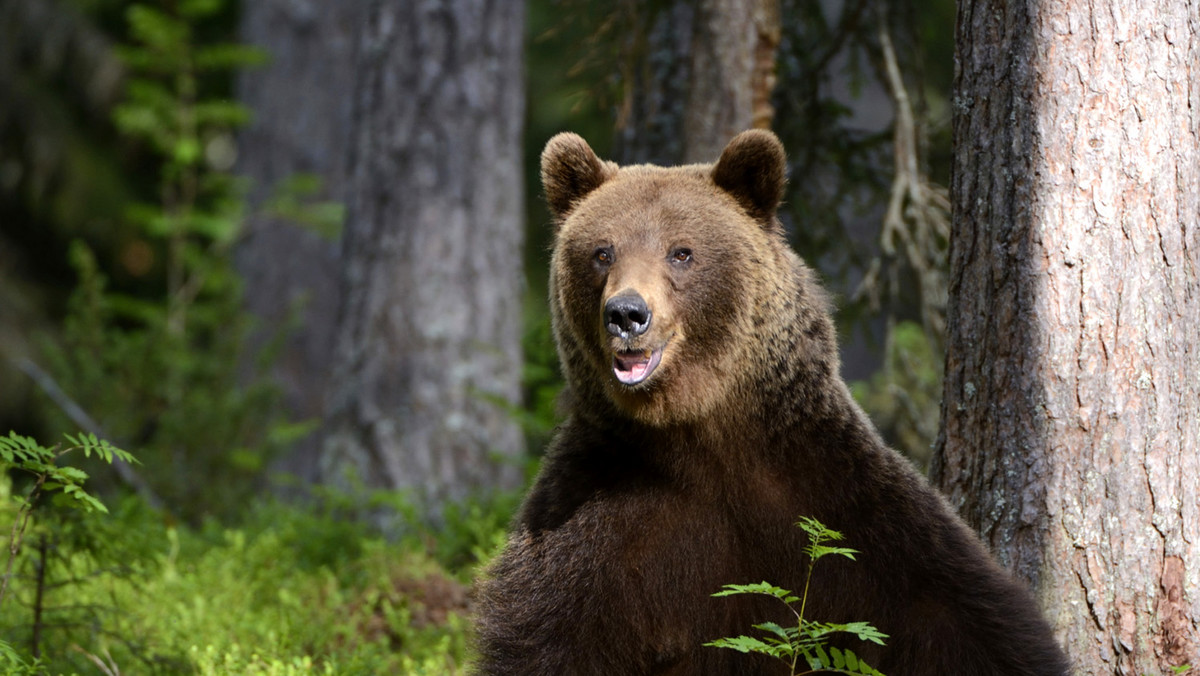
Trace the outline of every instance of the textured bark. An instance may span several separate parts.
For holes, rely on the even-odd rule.
[[[283,179],[301,173],[320,176],[325,200],[344,201],[350,137],[355,38],[364,15],[362,3],[331,0],[258,0],[242,5],[241,40],[266,50],[271,61],[264,67],[244,70],[238,84],[239,99],[254,112],[253,123],[240,134],[238,170],[253,179],[251,202],[259,206]],[[324,413],[340,298],[340,240],[330,240],[292,223],[272,219],[256,209],[247,239],[238,247],[236,262],[246,282],[246,307],[262,321],[265,335],[280,328],[298,308],[299,324],[285,343],[271,374],[283,389],[286,407],[294,418],[319,420]],[[316,479],[320,434],[314,434],[299,442],[279,467],[309,481]]]
[[[388,0],[373,3],[360,36],[348,220],[344,239],[345,293],[335,352],[335,377],[322,462],[325,478],[340,482],[348,471],[369,486],[409,489],[432,501],[462,497],[475,487],[518,482],[517,467],[492,460],[492,453],[511,457],[523,450],[522,434],[505,405],[516,405],[519,396],[523,213],[520,129],[523,111],[522,49],[524,4],[510,0],[457,0],[441,4]]]
[[[770,98],[773,87],[776,52],[780,39],[780,12],[778,0],[675,0],[653,15],[639,49],[635,49],[625,72],[625,98],[618,125],[615,154],[620,163],[648,162],[665,165],[714,161],[734,134],[749,128],[770,128],[773,114]]]
[[[1171,666],[1200,663],[1200,355],[1200,85],[1200,0],[1150,0],[1141,3],[966,0],[959,5],[954,131],[953,224],[943,424],[932,475],[1003,561],[1034,586],[1080,674],[1166,674]]]
[[[699,3],[692,52],[692,78],[685,121],[686,145],[683,160],[688,163],[713,161],[735,134],[749,128],[770,128],[773,113],[769,101],[773,86],[775,53],[780,39],[780,20],[778,0],[705,0]]]

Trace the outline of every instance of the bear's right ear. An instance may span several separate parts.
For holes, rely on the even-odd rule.
[[[560,225],[575,205],[583,198],[611,178],[617,168],[614,163],[601,161],[587,143],[578,135],[568,132],[558,134],[549,140],[541,156],[541,176],[546,199],[556,225]]]
[[[754,129],[742,132],[731,140],[712,169],[712,178],[715,184],[733,196],[753,218],[765,223],[771,221],[782,198],[786,182],[786,155],[782,144],[771,131]]]

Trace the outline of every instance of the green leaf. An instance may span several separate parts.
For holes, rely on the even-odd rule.
[[[115,457],[128,464],[142,464],[139,460],[129,452],[112,446],[112,452]]]
[[[84,510],[89,512],[96,511],[104,513],[108,513],[107,508],[100,501],[76,486],[68,486],[73,490],[69,490],[64,489],[64,493],[76,499]]]
[[[823,667],[828,668],[832,666],[832,662],[821,644],[816,644],[813,648],[813,652],[815,653],[817,660],[817,668]]]
[[[724,585],[723,590],[715,593],[711,596],[720,597],[742,594],[757,594],[771,596],[779,599],[789,604],[799,600],[791,591],[771,585],[765,581],[760,583],[755,583],[743,585],[731,584]]]
[[[735,638],[724,638],[703,644],[709,647],[728,648],[744,653],[759,653],[778,657],[777,648],[758,639],[748,637],[743,635]]]
[[[128,136],[144,140],[152,144],[155,150],[164,152],[172,145],[173,130],[170,123],[166,118],[165,113],[148,106],[129,102],[125,102],[115,107],[112,119],[120,132]]]
[[[843,536],[840,532],[828,528],[821,522],[815,518],[806,516],[802,516],[795,524],[807,533],[811,539],[817,542],[822,542],[830,540],[842,540]]]
[[[126,84],[127,105],[143,108],[153,113],[162,120],[168,119],[170,112],[174,111],[178,104],[175,93],[158,80],[145,77],[132,77]]]
[[[207,71],[218,70],[230,70],[263,65],[269,61],[269,56],[266,51],[249,45],[237,44],[218,44],[198,48],[195,53],[194,62],[197,70]]]
[[[181,16],[191,19],[201,19],[215,14],[220,11],[224,4],[224,0],[184,0],[178,4],[178,10]]]
[[[222,127],[238,127],[243,126],[251,120],[251,112],[247,107],[232,101],[213,100],[199,103],[194,106],[194,113],[198,124],[205,125],[214,125]]]
[[[77,468],[69,466],[58,467],[55,473],[57,479],[66,483],[81,483],[86,481],[88,477],[87,473]]]
[[[859,663],[856,655],[851,650],[845,650],[843,654],[845,661],[846,668],[852,671],[859,669]]]
[[[810,557],[815,560],[829,554],[835,554],[844,556],[852,560],[856,560],[854,555],[858,553],[858,550],[848,548],[832,547],[814,544],[809,546],[807,551]]]
[[[31,438],[20,435],[10,431],[8,437],[0,437],[0,452],[4,452],[4,457],[9,460],[32,461],[52,461],[54,457],[54,449],[47,449]]]
[[[212,240],[220,242],[229,242],[234,239],[242,224],[240,220],[200,213],[194,213],[188,220],[188,231],[197,234],[202,235]]]
[[[773,634],[787,641],[791,641],[795,639],[798,632],[798,628],[792,627],[785,628],[773,622],[766,622],[760,624],[752,625],[756,628]]]
[[[21,655],[11,644],[4,640],[0,639],[0,665],[12,668],[13,667],[18,667],[22,670],[18,673],[35,673],[31,671],[24,671],[31,668]]]
[[[800,618],[798,627],[784,627],[772,622],[756,623],[755,628],[768,634],[760,640],[744,636],[734,639],[722,639],[705,645],[731,648],[746,652],[755,652],[773,656],[794,665],[797,657],[801,657],[811,670],[852,674],[883,675],[865,663],[852,651],[826,645],[828,635],[836,633],[851,633],[860,640],[882,644],[887,636],[866,622],[836,623],[824,623]],[[801,517],[796,525],[809,534],[809,544],[806,550],[814,564],[820,557],[831,554],[841,555],[854,560],[857,550],[841,547],[827,546],[825,542],[842,540],[842,533],[827,528],[814,517]],[[742,594],[757,594],[771,596],[791,606],[801,600],[788,590],[764,582],[751,584],[728,584],[712,596],[721,597]],[[792,608],[796,615],[801,612]]]
[[[157,51],[168,53],[174,52],[190,42],[189,30],[186,23],[176,20],[164,13],[146,5],[132,5],[125,13],[132,37],[136,40]]]
[[[197,139],[189,137],[185,137],[178,140],[175,144],[172,155],[174,160],[180,164],[185,165],[191,165],[197,162],[201,155],[201,146]]]
[[[55,455],[54,450],[43,447],[31,438],[20,435],[10,431],[8,437],[0,437],[0,461],[19,467],[27,471],[31,471],[30,463],[52,463]]]
[[[158,51],[141,46],[125,45],[117,45],[114,49],[116,55],[128,68],[132,72],[166,74],[176,72],[182,64],[181,55],[165,55]]]
[[[148,327],[153,327],[162,323],[164,314],[161,305],[152,301],[129,295],[112,293],[107,299],[114,315],[127,321],[140,323]]]
[[[852,622],[850,623],[832,625],[836,631],[854,634],[860,640],[873,642],[879,645],[885,645],[884,639],[888,639],[888,635],[883,633],[867,622]]]
[[[52,475],[58,469],[53,463],[52,459],[46,460],[38,458],[31,458],[17,465],[18,469],[34,474],[41,474]]]
[[[842,653],[841,650],[836,647],[829,647],[829,653],[832,658],[832,666],[838,669],[843,669],[847,667],[847,662]]]

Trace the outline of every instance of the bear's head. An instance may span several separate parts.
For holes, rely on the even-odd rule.
[[[646,165],[622,167],[600,160],[581,137],[566,132],[550,139],[542,156],[542,179],[555,230],[551,271],[551,303],[556,339],[577,410],[605,411],[612,408],[640,422],[658,426],[698,420],[749,386],[745,376],[755,362],[754,345],[787,288],[796,259],[785,242],[776,214],[785,184],[786,158],[781,144],[771,132],[751,130],[734,137],[715,164],[666,168]]]

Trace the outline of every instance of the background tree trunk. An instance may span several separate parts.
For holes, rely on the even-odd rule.
[[[372,3],[359,39],[350,190],[344,244],[344,299],[334,356],[335,369],[322,468],[326,480],[343,481],[347,472],[370,486],[413,490],[431,502],[462,497],[481,486],[518,484],[520,468],[493,460],[494,454],[511,459],[523,450],[522,434],[509,408],[519,402],[523,218],[521,142],[524,96],[522,65],[524,3],[511,0],[459,0],[434,4],[389,0]]]
[[[246,307],[262,321],[260,341],[281,328],[299,311],[298,323],[283,346],[271,373],[282,389],[286,407],[295,419],[319,420],[323,417],[340,299],[340,238],[330,238],[264,212],[263,206],[282,181],[303,173],[321,178],[321,199],[345,201],[354,79],[354,46],[364,14],[362,2],[257,0],[241,5],[241,41],[265,49],[270,60],[266,66],[242,70],[238,84],[239,100],[254,112],[253,123],[240,133],[238,170],[252,179],[251,204],[255,207],[248,238],[237,248],[237,268],[244,278]],[[308,481],[316,480],[320,437],[316,432],[299,442],[277,467]]]
[[[780,41],[780,12],[778,0],[704,0],[698,4],[693,43],[691,88],[688,94],[684,126],[686,143],[683,162],[714,162],[730,139],[739,132],[751,128],[770,128],[773,115],[770,99],[773,88],[776,50]]]
[[[958,10],[954,132],[953,225],[943,426],[931,473],[1006,565],[1031,582],[1081,674],[1161,674],[1180,664],[1200,665],[1200,377],[1200,228],[1200,1],[1149,0],[1143,3],[964,0]]]
[[[715,161],[729,140],[739,132],[752,127],[770,128],[773,112],[769,99],[773,88],[776,50],[780,40],[779,0],[675,0],[658,9],[635,8],[633,39],[628,44],[623,66],[624,91],[613,155],[621,164],[647,162],[667,165]]]

